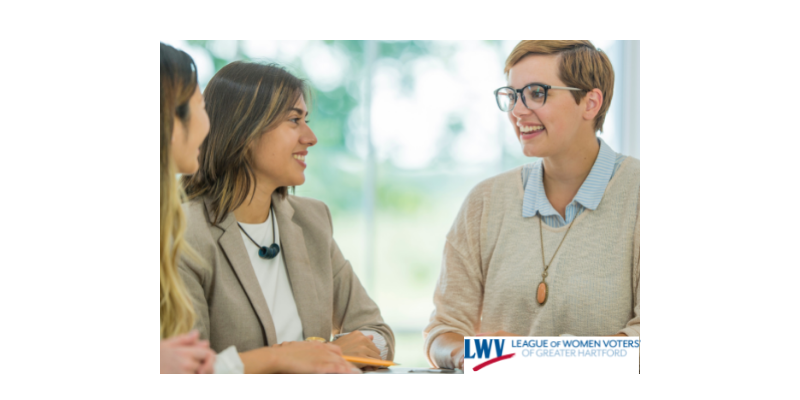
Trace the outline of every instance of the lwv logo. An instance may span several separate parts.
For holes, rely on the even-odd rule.
[[[506,360],[514,356],[514,353],[503,355],[503,347],[507,342],[503,339],[464,339],[464,358],[476,358],[480,359],[484,358],[488,358],[492,356],[492,348],[494,348],[495,357],[479,364],[472,368],[473,371],[477,371],[484,367],[491,365],[499,361]],[[472,347],[473,343],[475,346],[474,350]]]
[[[514,353],[503,355],[504,339],[465,339],[464,355],[465,359],[486,359],[491,357],[492,349],[493,347],[496,356],[488,360],[473,367],[473,371],[477,371],[487,366],[502,360],[508,359],[516,355]]]
[[[498,357],[503,355],[504,340],[500,339],[474,339],[470,340],[465,340],[465,348],[464,350],[465,358],[470,359],[476,358],[480,359],[492,357],[491,356],[492,343],[494,345],[495,352]],[[474,351],[471,345],[474,341]]]

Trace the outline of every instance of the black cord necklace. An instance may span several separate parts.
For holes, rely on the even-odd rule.
[[[245,234],[259,249],[258,253],[259,257],[266,259],[272,259],[278,255],[280,251],[280,247],[275,241],[276,238],[275,233],[275,219],[274,212],[271,205],[270,211],[272,217],[273,225],[273,243],[270,247],[260,245],[254,240],[249,235],[239,223],[237,222],[240,228]]]

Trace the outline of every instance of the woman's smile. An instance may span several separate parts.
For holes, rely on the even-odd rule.
[[[534,138],[545,132],[544,125],[524,125],[518,127],[520,134],[520,140],[526,141]]]
[[[303,152],[298,152],[293,154],[293,158],[301,165],[305,168],[307,166],[305,162],[305,157],[308,153],[308,151],[301,151]]]

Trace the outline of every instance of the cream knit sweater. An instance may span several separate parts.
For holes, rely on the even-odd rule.
[[[475,333],[502,330],[524,336],[555,336],[566,333],[578,336],[598,336],[624,333],[630,336],[639,336],[639,160],[628,157],[612,177],[596,210],[586,210],[575,219],[569,234],[549,268],[546,280],[549,294],[544,306],[536,302],[536,292],[543,270],[539,229],[539,217],[522,218],[523,189],[522,182],[522,166],[481,182],[470,193],[461,208],[447,237],[440,276],[434,294],[435,309],[425,330],[425,353],[430,359],[430,345],[439,334],[450,332],[473,337]],[[545,261],[549,262],[568,227],[552,228],[543,223]]]

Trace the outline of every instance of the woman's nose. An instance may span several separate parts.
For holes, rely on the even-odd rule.
[[[529,115],[531,112],[524,104],[521,98],[521,96],[516,96],[516,101],[513,108],[512,107],[511,113],[516,117],[524,116],[525,115]]]
[[[306,127],[308,128],[302,133],[300,138],[300,142],[309,146],[314,146],[317,142],[317,138],[315,134],[313,132],[310,127]]]

